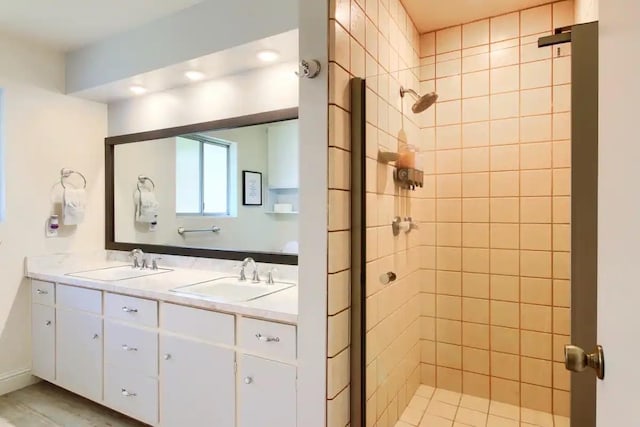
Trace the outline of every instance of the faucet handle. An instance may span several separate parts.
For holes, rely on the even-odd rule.
[[[278,270],[278,268],[277,267],[273,267],[269,269],[266,283],[269,285],[271,285],[275,284],[274,275]]]
[[[158,263],[157,261],[162,259],[162,257],[153,257],[152,260],[152,264],[151,269],[154,270],[158,270]]]
[[[144,270],[144,269],[148,268],[148,260],[147,258],[143,258],[142,261],[140,268],[140,269]]]
[[[259,271],[257,265],[253,272],[252,277],[252,282],[255,283],[259,283],[260,281]]]

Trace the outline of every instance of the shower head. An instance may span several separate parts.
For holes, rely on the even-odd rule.
[[[418,114],[424,111],[434,104],[438,98],[438,96],[435,92],[431,92],[427,94],[422,96],[420,95],[412,89],[406,89],[403,87],[400,88],[400,95],[403,99],[406,93],[411,94],[416,100],[412,107],[413,113]]]

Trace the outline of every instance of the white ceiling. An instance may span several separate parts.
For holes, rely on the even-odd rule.
[[[41,42],[64,51],[72,50],[172,14],[201,2],[201,0],[6,0],[0,0],[0,30]]]
[[[419,32],[423,33],[489,17],[548,3],[551,0],[401,0],[407,11],[417,27]]]
[[[134,97],[129,89],[133,85],[140,85],[146,88],[148,94],[186,85],[192,84],[184,75],[185,71],[196,70],[205,74],[203,81],[216,79],[225,76],[241,73],[260,68],[269,67],[279,64],[293,64],[290,73],[293,77],[298,59],[298,30],[292,30],[287,32],[214,53],[189,61],[177,64],[83,91],[74,93],[74,95],[100,102],[107,103]],[[278,52],[279,56],[276,61],[266,63],[259,60],[256,55],[261,50],[272,50]]]

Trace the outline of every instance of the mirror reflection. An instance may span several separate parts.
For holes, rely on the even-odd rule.
[[[114,209],[115,241],[121,243],[150,244],[196,248],[292,254],[298,254],[298,119],[236,128],[202,132],[161,139],[116,145],[114,149]]]

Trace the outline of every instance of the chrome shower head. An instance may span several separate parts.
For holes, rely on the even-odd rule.
[[[434,104],[438,98],[438,96],[435,92],[431,92],[427,94],[422,96],[420,95],[412,89],[406,89],[403,87],[400,88],[400,95],[403,99],[406,93],[412,94],[416,100],[412,107],[413,113],[418,114],[424,111]]]

